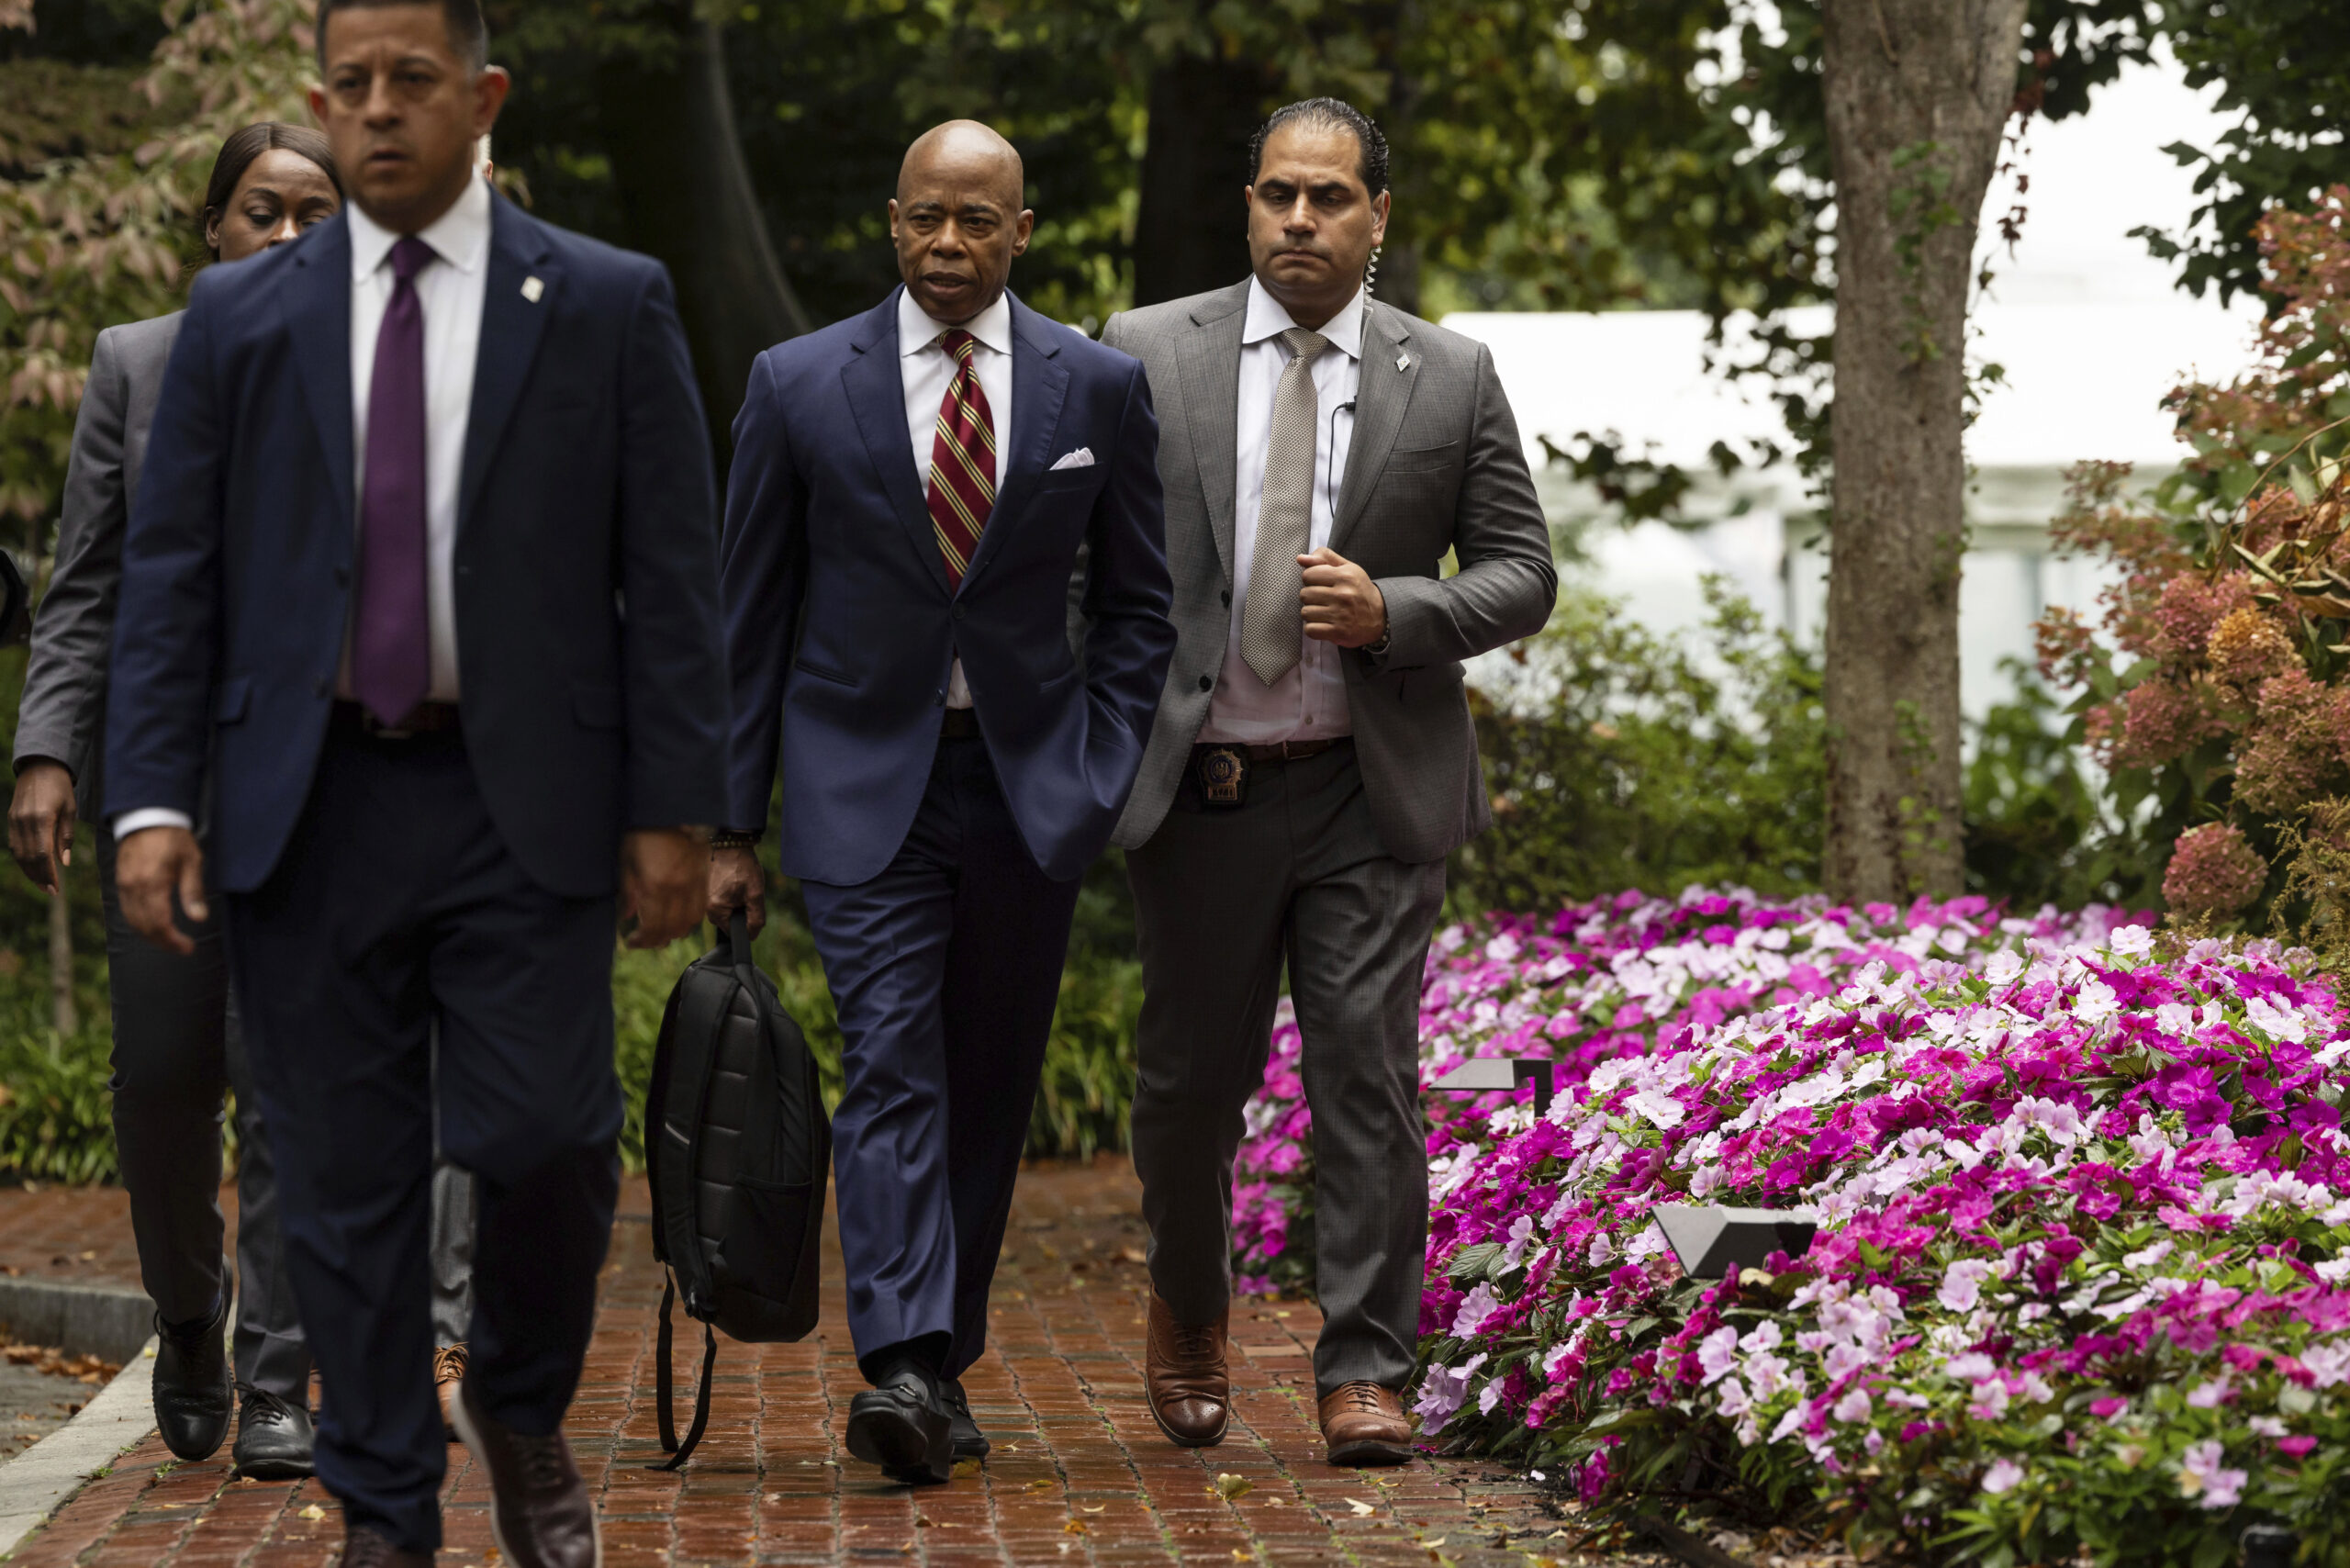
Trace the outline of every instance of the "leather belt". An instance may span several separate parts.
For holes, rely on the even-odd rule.
[[[945,739],[972,739],[980,737],[980,732],[974,710],[967,708],[950,708],[944,711],[940,733]]]
[[[396,725],[385,725],[363,703],[339,699],[334,702],[332,716],[336,728],[380,740],[404,740],[424,735],[456,734],[461,729],[461,711],[459,704],[429,700],[418,705]]]
[[[1351,747],[1353,743],[1350,735],[1312,741],[1278,743],[1267,745],[1241,745],[1220,743],[1201,743],[1193,747],[1194,756],[1212,750],[1239,751],[1251,764],[1304,760],[1340,747]]]

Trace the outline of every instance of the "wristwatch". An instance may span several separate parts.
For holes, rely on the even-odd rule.
[[[713,831],[710,837],[710,846],[713,850],[732,848],[755,849],[762,836],[759,833],[721,829]]]

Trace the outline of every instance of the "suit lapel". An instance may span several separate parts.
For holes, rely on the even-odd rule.
[[[483,311],[459,493],[459,533],[464,533],[490,464],[526,385],[547,319],[554,309],[564,274],[551,261],[536,225],[503,197],[492,196],[492,227]],[[525,282],[534,276],[542,286],[526,296]]]
[[[897,289],[859,321],[851,341],[852,356],[842,371],[844,390],[886,497],[943,596],[951,591],[917,471],[908,427],[897,323]]]
[[[282,304],[297,367],[316,427],[335,498],[345,525],[341,537],[347,542],[352,537],[355,478],[351,347],[352,252],[347,222],[338,216],[297,252],[294,265],[287,274]]]
[[[1372,302],[1367,305],[1364,335],[1364,353],[1359,378],[1358,418],[1331,533],[1331,548],[1343,555],[1348,539],[1368,503],[1399,433],[1419,371],[1419,356],[1405,348],[1410,330],[1393,314]]]
[[[1046,468],[1058,426],[1070,376],[1069,368],[1058,359],[1060,346],[1050,325],[1012,297],[1013,352],[1013,427],[997,487],[997,498],[964,581],[967,586],[998,552],[999,540],[1017,520]]]
[[[1182,334],[1177,350],[1181,393],[1191,423],[1190,436],[1211,529],[1226,580],[1234,576],[1237,424],[1237,386],[1248,285],[1245,283],[1211,297],[1192,313],[1199,330]]]

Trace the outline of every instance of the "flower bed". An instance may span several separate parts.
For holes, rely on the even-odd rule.
[[[1562,1101],[1603,1062],[1683,1047],[1693,1033],[1762,1007],[1828,994],[1844,976],[1873,961],[1910,968],[1930,955],[1979,954],[1998,941],[2097,938],[2115,918],[2097,908],[2066,921],[2046,912],[2032,921],[1998,921],[1978,898],[1901,912],[1888,905],[1833,909],[1821,898],[1766,902],[1745,890],[1693,890],[1675,902],[1628,893],[1569,908],[1548,921],[1516,915],[1439,932],[1430,959],[1419,1019],[1424,1085],[1472,1056],[1553,1056]],[[1235,1165],[1235,1272],[1245,1294],[1310,1289],[1313,1281],[1311,1119],[1302,1093],[1300,1036],[1285,998],[1278,1014],[1263,1086],[1247,1110],[1247,1135]],[[1426,1105],[1440,1129],[1529,1117],[1530,1090],[1513,1096],[1431,1093]],[[1440,1133],[1430,1148],[1449,1159],[1477,1136]]]
[[[1568,913],[1540,935],[1515,921],[1431,967],[1430,1014],[1466,1007],[1460,1032],[1431,1030],[1432,1053],[1514,1049],[1542,1034],[1576,1064],[1547,1122],[1496,1096],[1447,1116],[1431,1137],[1432,1227],[1418,1408],[1427,1439],[1572,1474],[1587,1499],[1692,1497],[1752,1518],[1805,1512],[1847,1537],[1942,1559],[2221,1564],[2250,1521],[2277,1519],[2299,1530],[2308,1562],[2350,1556],[2350,1201],[2338,1106],[2350,1079],[2350,1027],[2333,991],[2268,945],[2199,944],[2159,961],[2143,928],[1993,921],[1978,904],[1859,914],[1735,900]],[[1718,1283],[1685,1280],[1649,1216],[1659,1201],[1816,1207],[1822,1226],[1806,1256]],[[1594,1023],[1617,991],[1654,1021]],[[1699,1006],[1715,965],[1731,980],[1714,1017]],[[1717,903],[1720,917],[1692,934],[1690,911]]]

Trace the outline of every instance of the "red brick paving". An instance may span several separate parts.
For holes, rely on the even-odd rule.
[[[593,1348],[567,1428],[600,1503],[609,1568],[696,1563],[1041,1564],[1055,1568],[1379,1565],[1537,1568],[1579,1561],[1579,1529],[1561,1520],[1529,1483],[1483,1465],[1426,1461],[1392,1472],[1335,1470],[1322,1463],[1309,1358],[1319,1316],[1308,1303],[1242,1303],[1234,1320],[1235,1429],[1216,1450],[1179,1450],[1159,1436],[1140,1397],[1145,1281],[1136,1188],[1124,1160],[1106,1158],[1091,1167],[1043,1167],[1025,1173],[996,1287],[990,1350],[965,1379],[976,1416],[996,1445],[986,1463],[946,1486],[910,1491],[848,1457],[842,1441],[848,1397],[860,1386],[843,1324],[838,1253],[829,1256],[824,1327],[800,1345],[750,1347],[722,1340],[710,1432],[684,1474],[657,1473],[654,1349],[661,1276],[652,1260],[643,1183],[624,1193]],[[153,1437],[75,1495],[12,1559],[28,1568],[319,1568],[333,1560],[342,1533],[334,1504],[314,1485],[231,1481],[225,1459],[176,1467]],[[0,1264],[94,1280],[125,1267],[129,1239],[118,1193],[0,1193]],[[460,1449],[452,1450],[443,1564],[493,1562],[486,1489]],[[680,1334],[676,1357],[681,1391],[699,1370],[699,1335]],[[1248,1488],[1229,1502],[1214,1489],[1219,1473],[1242,1477]]]

